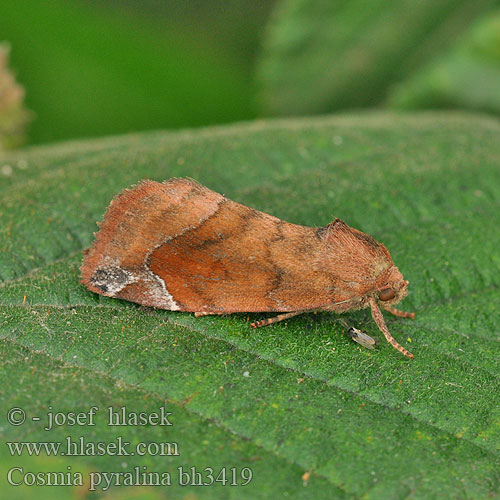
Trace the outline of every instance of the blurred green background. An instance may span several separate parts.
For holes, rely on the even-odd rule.
[[[25,104],[32,114],[27,136],[28,143],[40,143],[72,138],[98,136],[150,129],[193,127],[253,119],[257,117],[321,114],[348,109],[381,107],[405,110],[438,108],[469,109],[500,114],[500,2],[496,0],[369,0],[234,0],[223,2],[216,0],[50,0],[1,0],[0,5],[0,40],[10,43],[10,69],[26,91]]]
[[[26,90],[26,106],[36,114],[29,130],[29,142],[38,143],[76,137],[98,136],[146,129],[191,127],[250,119],[256,116],[254,81],[252,75],[259,37],[273,3],[267,0],[237,0],[230,2],[208,0],[174,1],[52,0],[48,3],[37,0],[1,0],[0,5],[0,40],[7,40],[11,46],[11,67]]]

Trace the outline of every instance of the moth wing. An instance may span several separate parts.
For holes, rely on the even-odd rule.
[[[301,250],[296,240],[300,240],[303,247],[303,237],[310,237],[312,229],[286,223],[274,217],[231,201],[226,200],[211,217],[195,228],[171,239],[156,249],[150,256],[149,265],[151,271],[162,279],[167,289],[182,310],[198,312],[245,312],[292,311],[314,309],[329,298],[328,293],[315,288],[321,285],[315,277],[305,254],[297,255]]]
[[[225,199],[222,195],[215,193],[191,180],[174,178],[162,183],[146,180],[131,189],[127,189],[113,199],[108,208],[92,246],[86,251],[81,270],[81,282],[92,291],[105,295],[124,299],[152,306],[177,309],[175,304],[164,287],[163,283],[148,270],[148,261],[150,252],[169,239],[198,224],[211,216]]]
[[[311,238],[313,229],[286,223],[274,217],[234,202],[190,180],[172,179],[164,183],[144,181],[134,188],[126,190],[111,202],[92,247],[87,251],[81,270],[83,283],[93,292],[165,309],[199,312],[216,312],[289,311],[313,309],[331,299],[322,287],[325,283],[315,277],[310,265],[309,245],[304,245],[304,238]]]

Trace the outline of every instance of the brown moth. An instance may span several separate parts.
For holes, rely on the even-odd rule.
[[[247,312],[274,312],[283,314],[251,324],[254,328],[267,325],[310,311],[332,311],[337,313],[370,307],[373,318],[386,338],[399,351],[412,359],[412,354],[396,342],[388,330],[379,306],[397,316],[414,318],[414,314],[399,311],[392,307],[407,295],[408,284],[394,264],[386,247],[369,236],[336,219],[325,227],[309,227],[293,224],[232,201],[189,179],[176,178],[160,183],[147,180],[123,192],[112,200],[92,247],[86,251],[81,271],[81,282],[93,292],[167,310],[193,312],[198,316]]]

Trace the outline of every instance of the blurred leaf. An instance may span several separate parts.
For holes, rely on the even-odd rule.
[[[426,67],[395,88],[390,94],[389,103],[392,107],[404,109],[425,108],[468,108],[496,113],[500,113],[500,11],[495,11],[476,22],[463,36],[459,43],[446,55]]]
[[[24,90],[16,81],[14,76],[8,66],[10,47],[5,43],[0,45],[0,149],[18,146],[23,143],[25,136],[25,129],[30,117],[30,113],[24,108]]]
[[[278,6],[269,25],[258,69],[259,80],[262,88],[261,94],[262,110],[269,115],[285,115],[322,113],[338,109],[372,106],[382,103],[392,85],[404,79],[448,48],[473,20],[499,1],[493,0],[379,0],[367,2],[360,0],[283,0]]]
[[[27,105],[37,114],[31,130],[31,142],[43,142],[72,137],[84,137],[155,128],[196,126],[245,119],[253,116],[253,88],[244,71],[209,47],[196,43],[197,32],[178,29],[157,20],[99,4],[89,5],[80,1],[62,0],[43,2],[36,0],[0,1],[0,34],[13,44],[12,63],[27,91]]]
[[[146,465],[150,471],[176,471],[178,467],[252,467],[255,477],[248,487],[154,488],[162,498],[244,499],[257,498],[331,499],[336,498],[494,498],[500,493],[499,426],[500,311],[498,307],[500,225],[499,121],[463,114],[417,114],[405,116],[375,113],[308,120],[291,120],[173,133],[160,132],[34,148],[2,156],[0,165],[11,165],[13,174],[0,180],[0,335],[2,346],[0,362],[1,415],[14,406],[23,406],[29,418],[21,428],[1,423],[5,440],[58,440],[68,435],[95,441],[114,441],[118,435],[131,442],[178,442],[181,457],[144,456],[65,457],[74,470],[127,471]],[[415,321],[386,317],[393,335],[416,354],[409,362],[384,341],[372,352],[354,344],[332,314],[309,314],[255,332],[248,326],[247,315],[195,318],[190,314],[156,310],[92,294],[78,283],[81,251],[91,243],[92,233],[112,196],[142,178],[162,180],[173,176],[190,176],[233,199],[295,223],[322,226],[337,216],[385,243],[412,289],[401,308],[418,312]],[[108,427],[103,414],[95,427],[62,427],[49,432],[29,419],[52,408],[58,411],[76,411],[125,405],[129,411],[152,411],[165,404],[172,413],[173,427]],[[348,322],[380,338],[367,310],[343,315]],[[2,447],[2,464],[12,467],[20,462]],[[12,499],[14,490],[4,486],[1,493]]]
[[[230,58],[250,78],[253,73],[253,64],[255,56],[259,48],[259,37],[273,7],[277,0],[232,0],[228,3],[215,0],[82,0],[92,3],[107,3],[140,15],[153,16],[170,26],[175,26],[178,31],[182,30],[186,33],[194,33],[193,42],[203,46],[209,51],[215,51],[224,58]]]

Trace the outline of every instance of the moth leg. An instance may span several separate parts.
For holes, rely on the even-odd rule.
[[[196,318],[211,315],[222,315],[225,313],[219,312],[194,312],[194,315]]]
[[[404,355],[411,359],[415,356],[403,347],[393,338],[388,329],[386,325],[382,314],[374,298],[370,298],[370,303],[372,316],[374,320],[384,335],[386,339],[393,347]]]
[[[252,323],[251,322],[251,327],[255,329],[258,327],[266,326],[274,323],[288,319],[297,315],[301,314],[303,311],[297,311],[295,312],[286,313],[270,318],[269,318]]]
[[[389,312],[394,315],[398,317],[409,318],[414,319],[415,317],[415,313],[404,312],[390,306],[385,306],[383,305],[382,307]]]

